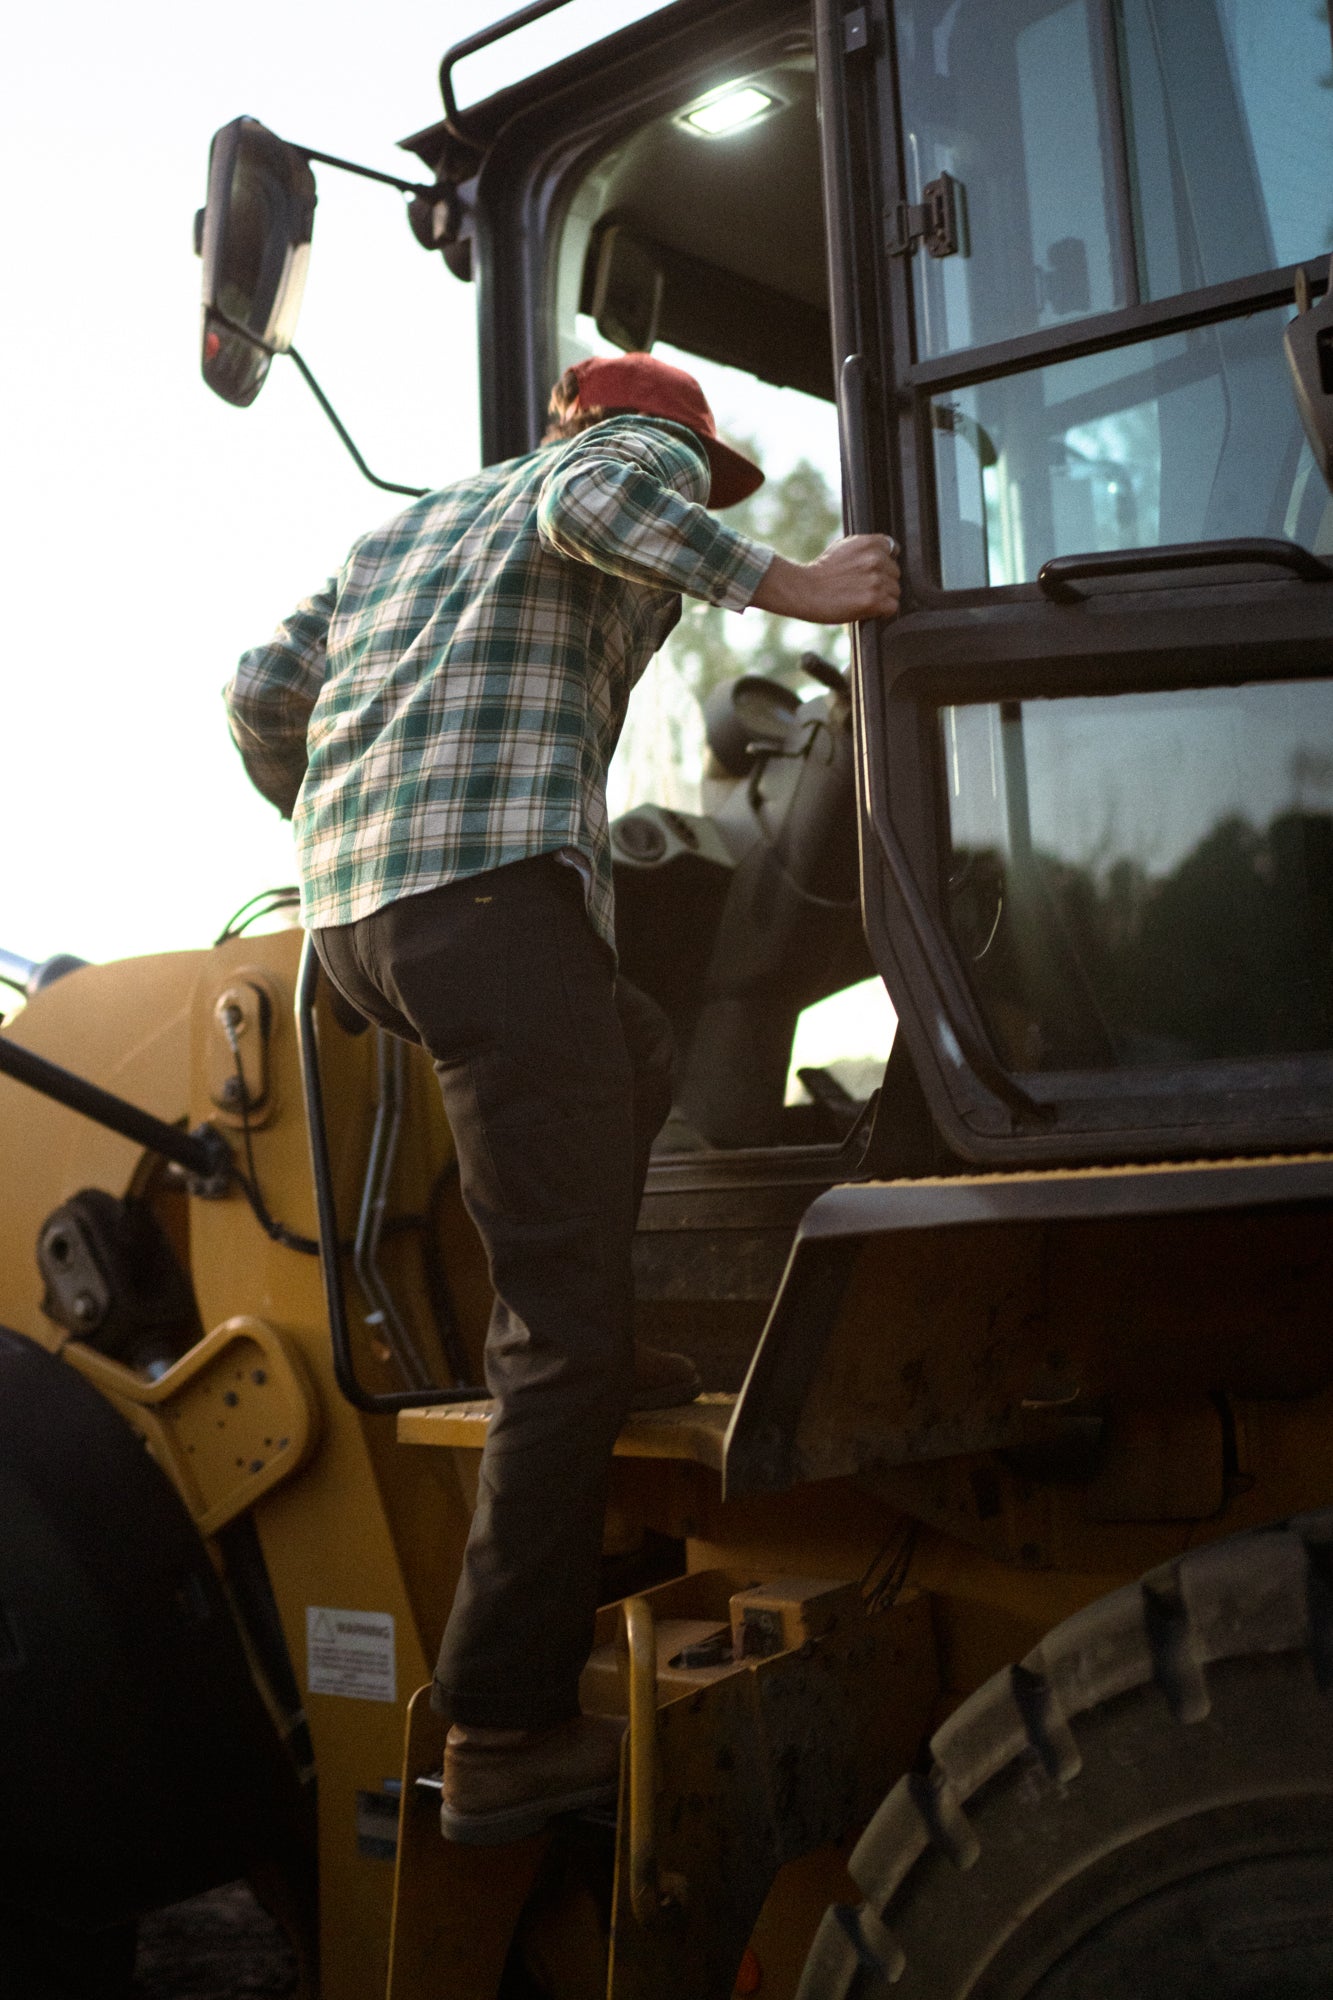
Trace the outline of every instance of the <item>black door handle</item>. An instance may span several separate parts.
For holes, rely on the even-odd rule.
[[[1302,546],[1283,539],[1258,537],[1060,556],[1046,561],[1036,579],[1043,593],[1053,601],[1068,603],[1084,601],[1085,593],[1074,587],[1077,582],[1096,578],[1233,565],[1270,565],[1286,569],[1310,582],[1333,580],[1333,568]]]

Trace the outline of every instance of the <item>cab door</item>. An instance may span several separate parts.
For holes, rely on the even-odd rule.
[[[1301,431],[1281,349],[1299,269],[1321,290],[1333,231],[1333,106],[1328,19],[1304,0],[878,0],[851,9],[817,0],[824,166],[849,526],[899,536],[909,589],[903,618],[857,635],[863,886],[868,935],[937,1125],[964,1157],[998,1164],[1161,1155],[1333,1141],[1333,510]]]

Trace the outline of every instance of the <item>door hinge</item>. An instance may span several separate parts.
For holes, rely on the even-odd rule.
[[[867,9],[863,6],[850,10],[843,18],[844,54],[851,55],[865,51],[871,45]]]
[[[892,212],[892,232],[888,246],[889,254],[895,256],[910,255],[920,243],[930,256],[938,259],[959,253],[962,243],[963,183],[945,171],[923,187],[923,201],[919,204],[899,203]]]

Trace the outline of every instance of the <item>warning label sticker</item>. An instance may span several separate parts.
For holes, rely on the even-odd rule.
[[[395,1637],[393,1615],[311,1606],[307,1608],[307,1687],[309,1692],[391,1703],[396,1700]]]

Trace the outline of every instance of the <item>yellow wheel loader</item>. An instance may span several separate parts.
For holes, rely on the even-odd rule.
[[[491,1295],[428,1062],[347,1016],[290,919],[291,891],[255,898],[212,946],[117,964],[0,960],[15,1005],[0,1037],[0,1984],[27,2000],[124,1995],[140,1914],[245,1875],[294,1939],[304,2000],[927,2000],[1312,2000],[1333,1990],[1333,317],[1329,17],[1310,0],[680,0],[478,98],[466,78],[559,12],[541,0],[444,57],[441,122],[414,136],[400,189],[420,244],[476,290],[485,459],[533,447],[549,383],[586,353],[652,349],[700,370],[721,411],[766,412],[760,446],[822,437],[839,461],[847,526],[899,538],[908,590],[900,620],[856,631],[851,661],[737,676],[710,695],[694,793],[630,797],[612,825],[622,969],[669,1012],[680,1050],[678,1102],[653,1159],[636,1247],[638,1331],[696,1357],[704,1396],[630,1421],[618,1442],[586,1709],[628,1716],[618,1803],[505,1849],[454,1847],[439,1835],[441,1728],[425,1692],[467,1531],[488,1413],[481,1356]],[[244,406],[292,343],[320,172],[349,166],[240,118],[216,136],[203,217],[205,381]],[[804,1022],[843,995],[892,1000],[893,1039],[800,1060]]]

